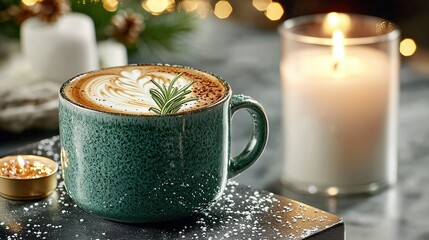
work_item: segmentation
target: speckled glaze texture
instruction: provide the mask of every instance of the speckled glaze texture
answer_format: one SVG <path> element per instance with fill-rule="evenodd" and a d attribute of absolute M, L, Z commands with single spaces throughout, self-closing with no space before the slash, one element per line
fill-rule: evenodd
<path fill-rule="evenodd" d="M 265 114 L 260 106 L 255 107 L 260 110 L 254 121 L 265 123 L 264 138 L 258 139 L 256 145 L 251 144 L 237 158 L 230 160 L 230 126 L 232 110 L 229 95 L 223 102 L 201 110 L 183 114 L 167 116 L 136 116 L 104 113 L 83 108 L 72 103 L 60 95 L 60 116 L 61 158 L 66 189 L 74 201 L 85 210 L 108 219 L 125 222 L 152 222 L 178 219 L 208 208 L 220 198 L 228 177 L 234 176 L 248 167 L 259 157 L 266 144 L 267 123 Z M 241 100 L 233 105 L 241 105 L 250 100 Z M 247 152 L 253 152 L 253 156 L 247 157 Z"/>

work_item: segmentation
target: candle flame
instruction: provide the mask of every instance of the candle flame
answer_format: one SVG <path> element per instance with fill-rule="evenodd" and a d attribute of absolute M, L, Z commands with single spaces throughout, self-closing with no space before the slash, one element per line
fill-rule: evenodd
<path fill-rule="evenodd" d="M 343 59 L 345 54 L 344 51 L 344 37 L 343 33 L 339 30 L 335 30 L 332 37 L 333 42 L 333 46 L 332 51 L 333 49 L 333 55 L 334 59 L 339 60 Z"/>
<path fill-rule="evenodd" d="M 334 31 L 332 38 L 333 43 L 332 52 L 333 57 L 334 61 L 334 65 L 333 67 L 334 71 L 337 71 L 341 62 L 342 62 L 345 56 L 344 45 L 344 37 L 343 32 L 337 29 L 337 30 Z"/>
<path fill-rule="evenodd" d="M 24 168 L 26 166 L 26 162 L 24 158 L 20 155 L 17 157 L 17 161 L 20 167 L 20 168 Z"/>
<path fill-rule="evenodd" d="M 324 32 L 328 35 L 332 35 L 335 30 L 340 30 L 345 33 L 349 31 L 351 23 L 350 16 L 346 14 L 342 13 L 332 12 L 327 14 L 323 22 L 322 27 Z"/>
<path fill-rule="evenodd" d="M 327 14 L 324 19 L 322 27 L 325 34 L 332 37 L 332 45 L 333 67 L 333 71 L 338 71 L 341 65 L 341 63 L 345 57 L 344 38 L 345 33 L 349 32 L 351 21 L 349 15 L 335 12 L 330 12 L 332 13 Z"/>

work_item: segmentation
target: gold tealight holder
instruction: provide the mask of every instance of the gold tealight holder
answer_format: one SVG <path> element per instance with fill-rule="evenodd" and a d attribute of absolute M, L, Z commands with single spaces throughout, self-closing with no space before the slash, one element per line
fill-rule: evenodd
<path fill-rule="evenodd" d="M 54 161 L 48 158 L 34 155 L 16 155 L 14 156 L 7 156 L 0 159 L 0 196 L 14 200 L 31 200 L 43 198 L 49 196 L 55 189 L 57 185 L 57 178 L 56 173 L 58 170 L 58 164 Z"/>

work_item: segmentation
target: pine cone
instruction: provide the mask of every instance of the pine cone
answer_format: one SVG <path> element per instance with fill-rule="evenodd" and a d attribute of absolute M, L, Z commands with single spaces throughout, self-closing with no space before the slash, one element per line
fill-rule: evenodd
<path fill-rule="evenodd" d="M 43 21 L 47 22 L 49 23 L 54 22 L 61 16 L 70 10 L 70 6 L 67 0 L 43 0 L 30 7 L 31 11 Z"/>
<path fill-rule="evenodd" d="M 131 10 L 122 11 L 113 17 L 111 23 L 113 27 L 112 36 L 118 41 L 123 43 L 128 46 L 135 46 L 138 41 L 140 33 L 144 30 L 144 22 L 142 17 L 140 14 L 136 13 Z"/>

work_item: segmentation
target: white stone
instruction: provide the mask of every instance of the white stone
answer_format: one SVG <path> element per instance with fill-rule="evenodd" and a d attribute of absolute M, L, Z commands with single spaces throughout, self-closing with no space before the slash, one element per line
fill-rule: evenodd
<path fill-rule="evenodd" d="M 2 42 L 1 48 L 3 53 L 0 63 L 0 83 L 2 87 L 0 89 L 0 129 L 6 131 L 18 133 L 28 129 L 58 129 L 58 94 L 61 83 L 57 81 L 49 80 L 45 78 L 41 78 L 34 74 L 28 61 L 23 56 L 17 42 Z M 106 58 L 112 57 L 107 54 L 101 55 L 100 62 L 109 62 Z"/>

